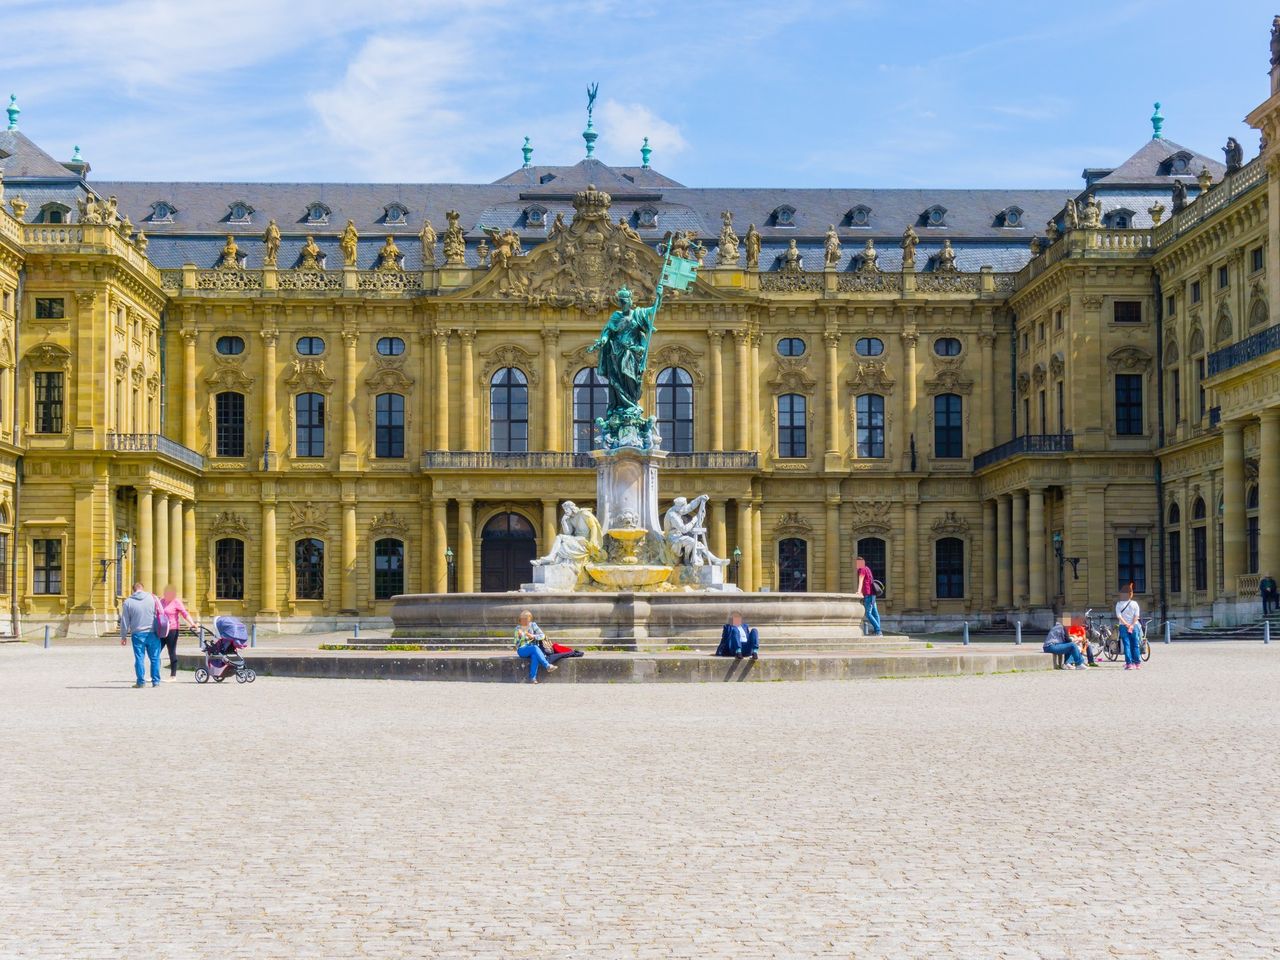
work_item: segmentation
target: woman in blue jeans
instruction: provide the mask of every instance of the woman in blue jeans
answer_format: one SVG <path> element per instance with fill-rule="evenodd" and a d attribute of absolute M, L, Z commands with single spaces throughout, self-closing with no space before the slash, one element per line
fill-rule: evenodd
<path fill-rule="evenodd" d="M 1066 669 L 1086 670 L 1079 646 L 1069 638 L 1066 626 L 1061 623 L 1056 623 L 1050 630 L 1043 644 L 1042 649 L 1046 653 L 1064 656 Z"/>
<path fill-rule="evenodd" d="M 529 659 L 529 682 L 537 685 L 539 667 L 545 667 L 548 672 L 556 670 L 556 666 L 550 663 L 541 645 L 546 636 L 533 619 L 531 611 L 527 610 L 521 612 L 518 625 L 515 631 L 515 647 L 518 657 Z"/>
<path fill-rule="evenodd" d="M 1126 670 L 1141 669 L 1141 648 L 1140 605 L 1133 599 L 1134 585 L 1131 583 L 1126 591 L 1122 593 L 1115 609 L 1119 627 L 1119 635 L 1124 655 Z"/>

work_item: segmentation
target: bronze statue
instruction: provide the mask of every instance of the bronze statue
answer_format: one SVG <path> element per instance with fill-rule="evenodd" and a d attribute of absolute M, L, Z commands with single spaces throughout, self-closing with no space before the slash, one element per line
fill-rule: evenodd
<path fill-rule="evenodd" d="M 640 404 L 649 349 L 649 341 L 655 329 L 654 323 L 662 301 L 663 285 L 659 282 L 653 306 L 634 308 L 631 293 L 625 286 L 616 292 L 618 309 L 613 312 L 597 340 L 586 349 L 590 353 L 600 353 L 596 372 L 608 382 L 608 403 L 605 420 L 620 422 L 642 421 L 643 413 Z"/>
<path fill-rule="evenodd" d="M 276 266 L 281 239 L 281 234 L 275 220 L 271 219 L 268 224 L 262 239 L 265 247 L 263 261 L 264 266 Z"/>
<path fill-rule="evenodd" d="M 747 269 L 758 269 L 761 246 L 761 236 L 752 222 L 749 226 L 745 237 L 746 259 Z"/>

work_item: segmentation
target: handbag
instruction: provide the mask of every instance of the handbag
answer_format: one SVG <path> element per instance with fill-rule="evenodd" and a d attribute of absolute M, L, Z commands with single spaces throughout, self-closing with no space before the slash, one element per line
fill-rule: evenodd
<path fill-rule="evenodd" d="M 170 626 L 168 617 L 159 598 L 153 595 L 155 607 L 155 627 L 157 635 L 162 638 L 166 637 L 170 631 Z"/>

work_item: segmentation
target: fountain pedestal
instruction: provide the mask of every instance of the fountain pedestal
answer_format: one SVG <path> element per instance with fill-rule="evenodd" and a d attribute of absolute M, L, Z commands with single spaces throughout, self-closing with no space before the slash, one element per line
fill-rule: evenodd
<path fill-rule="evenodd" d="M 668 453 L 655 449 L 645 450 L 626 446 L 605 450 L 593 450 L 591 454 L 597 465 L 597 515 L 604 530 L 627 527 L 639 527 L 661 538 L 662 519 L 658 509 L 658 469 Z"/>

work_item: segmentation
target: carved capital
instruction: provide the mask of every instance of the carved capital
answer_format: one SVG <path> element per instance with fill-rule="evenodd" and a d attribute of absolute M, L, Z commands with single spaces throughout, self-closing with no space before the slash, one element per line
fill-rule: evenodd
<path fill-rule="evenodd" d="M 463 344 L 470 344 L 474 342 L 477 332 L 474 328 L 457 328 L 455 331 Z"/>
<path fill-rule="evenodd" d="M 279 331 L 275 329 L 265 329 L 259 332 L 265 347 L 273 348 L 277 346 L 279 338 Z"/>
<path fill-rule="evenodd" d="M 341 332 L 341 337 L 347 350 L 354 350 L 358 342 L 359 336 L 357 331 L 349 329 L 343 329 Z"/>
<path fill-rule="evenodd" d="M 91 309 L 94 305 L 97 298 L 97 293 L 93 291 L 82 291 L 75 294 L 78 307 L 83 310 Z"/>
<path fill-rule="evenodd" d="M 558 327 L 548 327 L 543 329 L 542 336 L 544 343 L 548 349 L 553 349 L 558 346 L 560 335 L 560 331 Z"/>
<path fill-rule="evenodd" d="M 985 348 L 993 346 L 996 340 L 996 333 L 989 331 L 981 331 L 978 335 L 978 340 L 981 346 Z"/>
<path fill-rule="evenodd" d="M 905 332 L 900 334 L 900 340 L 904 346 L 909 349 L 913 349 L 917 346 L 919 338 L 918 334 L 914 332 Z"/>
<path fill-rule="evenodd" d="M 1103 297 L 1095 295 L 1087 295 L 1082 297 L 1083 306 L 1087 309 L 1096 310 L 1101 308 L 1103 303 Z"/>

